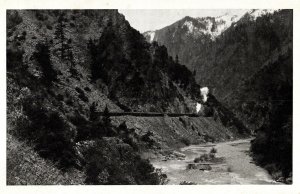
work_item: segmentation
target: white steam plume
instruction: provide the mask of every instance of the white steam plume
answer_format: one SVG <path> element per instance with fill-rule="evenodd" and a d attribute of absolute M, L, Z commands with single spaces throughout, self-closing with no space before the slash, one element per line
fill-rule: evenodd
<path fill-rule="evenodd" d="M 198 114 L 201 109 L 202 104 L 201 106 L 201 104 L 197 102 L 196 109 L 196 111 Z"/>
<path fill-rule="evenodd" d="M 208 97 L 207 96 L 209 92 L 209 91 L 208 87 L 204 87 L 200 89 L 201 95 L 203 98 L 203 102 L 205 103 L 206 102 Z"/>

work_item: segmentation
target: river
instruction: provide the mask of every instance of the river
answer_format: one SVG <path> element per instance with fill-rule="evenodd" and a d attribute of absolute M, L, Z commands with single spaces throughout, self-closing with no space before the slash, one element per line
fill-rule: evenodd
<path fill-rule="evenodd" d="M 167 174 L 169 180 L 168 184 L 180 184 L 180 182 L 185 181 L 192 182 L 196 184 L 280 184 L 272 179 L 266 170 L 254 164 L 251 157 L 249 156 L 250 140 L 252 139 L 245 139 L 228 142 L 223 142 L 214 144 L 210 143 L 206 144 L 188 146 L 180 149 L 181 153 L 185 154 L 186 158 L 181 160 L 175 159 L 165 161 L 157 159 L 150 162 L 157 168 L 161 168 L 163 172 Z M 199 156 L 204 153 L 209 153 L 212 147 L 217 148 L 216 158 L 223 158 L 223 162 L 211 165 L 212 169 L 211 170 L 187 169 L 188 163 L 193 163 L 194 158 Z"/>

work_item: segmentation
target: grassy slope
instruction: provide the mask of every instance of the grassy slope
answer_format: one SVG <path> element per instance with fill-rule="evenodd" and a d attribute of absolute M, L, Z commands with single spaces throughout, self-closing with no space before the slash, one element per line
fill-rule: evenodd
<path fill-rule="evenodd" d="M 60 170 L 50 161 L 42 158 L 33 150 L 31 146 L 23 142 L 18 140 L 14 137 L 8 133 L 7 138 L 7 184 L 10 185 L 70 185 L 74 184 L 76 185 L 80 184 L 84 184 L 85 177 L 84 173 L 74 169 L 68 170 L 70 171 L 64 173 Z"/>

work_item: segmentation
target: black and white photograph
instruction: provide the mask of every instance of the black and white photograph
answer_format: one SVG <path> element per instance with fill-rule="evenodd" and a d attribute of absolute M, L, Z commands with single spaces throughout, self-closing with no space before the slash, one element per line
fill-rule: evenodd
<path fill-rule="evenodd" d="M 227 185 L 293 185 L 293 128 L 293 38 L 294 10 L 283 7 L 278 9 L 195 9 L 191 5 L 190 9 L 103 9 L 99 7 L 88 9 L 6 9 L 6 134 L 6 186 L 27 185 L 35 186 L 56 185 L 99 185 L 143 185 Z"/>

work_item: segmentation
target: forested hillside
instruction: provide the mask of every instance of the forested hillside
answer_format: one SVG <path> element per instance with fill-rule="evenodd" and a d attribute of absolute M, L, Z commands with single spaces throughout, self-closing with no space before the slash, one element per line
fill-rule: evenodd
<path fill-rule="evenodd" d="M 204 23 L 202 28 L 199 27 L 199 19 L 187 17 L 173 24 L 155 32 L 154 40 L 161 44 L 166 45 L 172 55 L 178 55 L 179 61 L 190 69 L 196 77 L 197 82 L 209 87 L 214 95 L 228 108 L 233 111 L 239 120 L 257 136 L 252 144 L 252 150 L 256 161 L 267 168 L 275 178 L 285 182 L 287 177 L 291 177 L 292 161 L 292 127 L 293 61 L 293 10 L 251 10 L 237 21 L 233 22 L 225 31 L 215 38 L 208 34 L 197 32 L 191 34 L 189 29 L 183 24 L 187 21 L 192 21 L 193 29 L 200 31 L 206 28 L 206 31 L 210 31 L 208 23 Z"/>
<path fill-rule="evenodd" d="M 140 156 L 145 152 L 153 152 L 157 154 L 164 154 L 164 150 L 200 142 L 226 140 L 249 135 L 246 128 L 241 128 L 232 121 L 228 130 L 223 124 L 232 118 L 219 121 L 219 117 L 190 119 L 185 117 L 181 118 L 154 118 L 110 117 L 108 112 L 138 111 L 189 113 L 194 112 L 196 100 L 201 102 L 199 87 L 190 71 L 177 60 L 169 56 L 166 48 L 155 43 L 149 44 L 140 33 L 131 27 L 124 17 L 115 10 L 7 10 L 7 121 L 8 125 L 7 164 L 7 184 L 164 184 L 167 180 L 165 175 L 151 165 L 148 160 Z M 41 174 L 43 171 L 53 173 L 49 178 L 42 176 L 36 177 L 35 173 Z M 214 103 L 205 105 L 208 110 L 213 110 Z M 96 113 L 100 111 L 105 113 L 100 118 Z M 32 157 L 25 153 L 28 147 Z M 27 167 L 34 163 L 34 168 Z M 20 146 L 25 148 L 17 151 Z"/>
<path fill-rule="evenodd" d="M 153 32 L 155 34 L 152 41 L 157 41 L 160 45 L 165 45 L 173 57 L 178 56 L 178 60 L 184 65 L 188 67 L 195 75 L 197 82 L 209 87 L 217 97 L 221 100 L 241 83 L 258 71 L 261 66 L 275 54 L 278 53 L 292 42 L 292 30 L 293 22 L 291 10 L 279 10 L 275 11 L 269 10 L 264 12 L 260 10 L 250 10 L 240 18 L 235 15 L 229 17 L 230 24 L 222 33 L 218 32 L 217 28 L 226 22 L 219 18 L 222 22 L 218 22 L 218 17 L 214 18 L 210 17 L 204 18 L 199 18 L 185 17 L 171 25 Z M 149 33 L 144 33 L 148 41 L 150 41 Z"/>
<path fill-rule="evenodd" d="M 270 14 L 263 15 L 253 20 L 250 14 L 247 14 L 238 21 L 235 26 L 233 25 L 214 41 L 210 48 L 203 50 L 200 55 L 197 56 L 195 63 L 197 67 L 196 72 L 197 72 L 196 79 L 200 82 L 215 88 L 214 94 L 222 101 L 230 93 L 246 80 L 259 71 L 262 66 L 268 61 L 280 54 L 284 50 L 292 45 L 293 29 L 292 11 L 288 10 L 281 10 Z"/>

